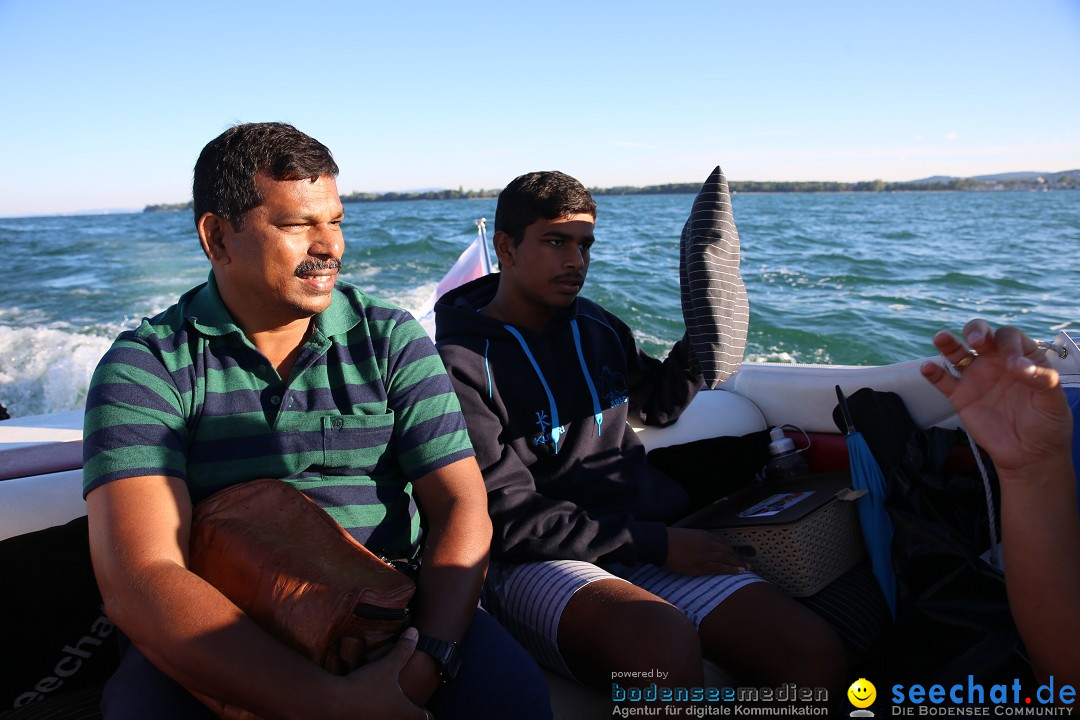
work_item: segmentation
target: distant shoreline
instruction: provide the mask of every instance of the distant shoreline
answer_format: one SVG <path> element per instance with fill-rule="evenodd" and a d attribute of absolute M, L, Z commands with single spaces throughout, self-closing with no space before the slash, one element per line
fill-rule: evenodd
<path fill-rule="evenodd" d="M 734 194 L 773 193 L 846 193 L 992 191 L 1051 191 L 1080 189 L 1080 170 L 1025 177 L 987 176 L 980 178 L 952 178 L 936 181 L 889 182 L 878 180 L 849 183 L 821 181 L 729 181 L 729 189 Z M 392 202 L 396 201 L 469 199 L 498 197 L 500 190 L 442 190 L 376 193 L 356 192 L 340 196 L 342 202 Z M 673 183 L 638 187 L 622 186 L 589 189 L 593 196 L 695 194 L 701 188 L 701 183 Z M 192 210 L 193 202 L 154 204 L 145 206 L 142 212 L 154 212 Z"/>

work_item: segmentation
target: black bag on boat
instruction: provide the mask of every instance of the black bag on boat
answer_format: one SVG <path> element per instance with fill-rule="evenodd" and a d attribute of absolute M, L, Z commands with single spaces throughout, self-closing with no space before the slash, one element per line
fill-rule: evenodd
<path fill-rule="evenodd" d="M 654 449 L 646 454 L 649 464 L 677 482 L 690 496 L 692 509 L 696 510 L 751 484 L 768 459 L 769 431 L 763 430 L 742 436 L 715 437 Z"/>
<path fill-rule="evenodd" d="M 0 542 L 0 564 L 5 578 L 3 591 L 0 595 L 0 611 L 5 619 L 4 640 L 5 671 L 0 674 L 0 715 L 13 708 L 48 707 L 53 717 L 67 717 L 55 710 L 58 699 L 85 692 L 95 693 L 118 665 L 120 653 L 114 626 L 105 615 L 90 559 L 87 518 L 83 516 L 66 524 L 10 538 Z"/>
<path fill-rule="evenodd" d="M 873 649 L 864 677 L 886 677 L 890 683 L 949 683 L 966 681 L 969 674 L 981 683 L 1031 678 L 1031 669 L 1011 614 L 1002 573 L 981 557 L 990 544 L 990 523 L 984 486 L 963 431 L 938 428 L 918 429 L 898 394 L 863 389 L 848 397 L 854 424 L 863 434 L 888 483 L 886 503 L 894 528 L 892 555 L 898 586 L 898 618 Z M 995 518 L 998 514 L 998 481 L 989 458 L 984 458 L 995 500 Z M 838 411 L 833 414 L 839 428 L 845 427 Z"/>

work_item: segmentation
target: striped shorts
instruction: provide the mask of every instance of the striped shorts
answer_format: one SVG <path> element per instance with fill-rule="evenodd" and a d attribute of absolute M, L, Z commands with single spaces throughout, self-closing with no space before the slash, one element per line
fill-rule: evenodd
<path fill-rule="evenodd" d="M 492 561 L 481 599 L 483 607 L 504 625 L 527 650 L 544 666 L 571 678 L 573 674 L 558 649 L 557 635 L 560 618 L 567 604 L 576 591 L 595 581 L 615 578 L 629 582 L 661 598 L 679 609 L 698 627 L 707 615 L 740 588 L 764 580 L 753 573 L 730 575 L 692 576 L 679 574 L 651 564 L 602 568 L 588 562 L 572 560 L 557 560 L 529 563 L 503 563 Z"/>

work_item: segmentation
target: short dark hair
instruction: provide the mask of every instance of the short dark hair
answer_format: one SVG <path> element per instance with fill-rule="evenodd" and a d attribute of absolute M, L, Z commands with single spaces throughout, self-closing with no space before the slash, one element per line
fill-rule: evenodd
<path fill-rule="evenodd" d="M 236 231 L 242 229 L 244 213 L 264 202 L 255 184 L 256 175 L 262 173 L 278 181 L 308 179 L 314 181 L 323 176 L 337 177 L 339 169 L 327 147 L 289 124 L 272 122 L 241 124 L 231 127 L 204 147 L 195 165 L 193 181 L 193 207 L 196 224 L 205 213 L 210 212 L 228 221 Z"/>
<path fill-rule="evenodd" d="M 596 203 L 587 189 L 577 179 L 558 171 L 543 171 L 530 173 L 517 177 L 499 193 L 493 230 L 506 232 L 513 240 L 515 247 L 523 241 L 525 228 L 540 219 L 553 220 L 575 214 L 587 214 L 596 217 Z"/>

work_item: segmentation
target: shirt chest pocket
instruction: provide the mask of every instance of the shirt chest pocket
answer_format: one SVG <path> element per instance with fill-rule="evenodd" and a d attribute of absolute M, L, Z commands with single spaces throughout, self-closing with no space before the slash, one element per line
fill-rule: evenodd
<path fill-rule="evenodd" d="M 393 435 L 395 415 L 391 411 L 378 415 L 326 416 L 322 418 L 323 463 L 326 468 L 336 470 L 340 473 L 372 475 L 380 465 L 393 460 Z"/>

